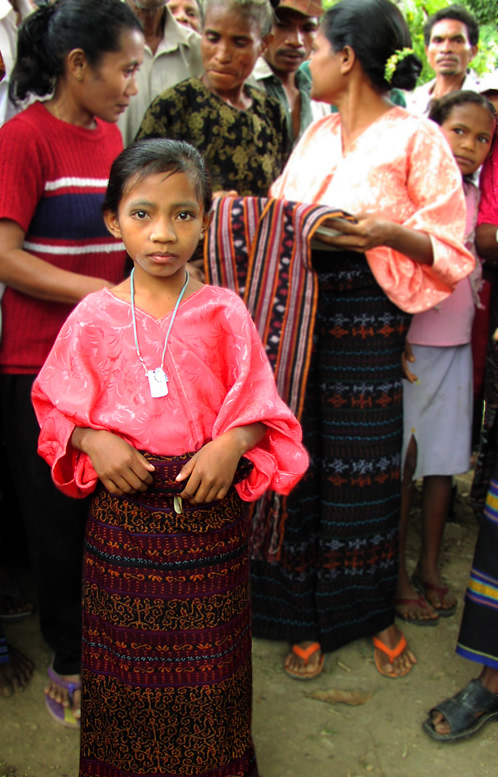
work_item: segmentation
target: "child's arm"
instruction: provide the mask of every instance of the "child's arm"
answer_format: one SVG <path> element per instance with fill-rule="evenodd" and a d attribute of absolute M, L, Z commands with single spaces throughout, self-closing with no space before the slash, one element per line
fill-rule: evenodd
<path fill-rule="evenodd" d="M 109 431 L 75 427 L 71 437 L 71 443 L 74 448 L 83 452 L 88 455 L 99 478 L 107 490 L 114 495 L 132 494 L 138 491 L 146 491 L 148 486 L 153 482 L 152 473 L 155 468 L 143 455 L 123 439 Z"/>
<path fill-rule="evenodd" d="M 265 436 L 267 429 L 265 424 L 257 422 L 249 425 L 232 428 L 204 446 L 196 453 L 182 469 L 176 479 L 178 481 L 188 481 L 180 496 L 193 504 L 207 503 L 223 498 L 232 484 L 240 458 L 248 451 L 257 445 Z"/>
<path fill-rule="evenodd" d="M 415 383 L 418 381 L 418 377 L 410 370 L 409 363 L 413 364 L 416 360 L 413 353 L 412 347 L 408 339 L 405 339 L 405 344 L 401 359 L 402 373 L 402 377 L 407 380 L 411 383 Z"/>

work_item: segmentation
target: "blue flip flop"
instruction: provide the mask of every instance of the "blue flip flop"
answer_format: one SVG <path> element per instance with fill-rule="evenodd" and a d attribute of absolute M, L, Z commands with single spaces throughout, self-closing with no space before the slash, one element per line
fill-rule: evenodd
<path fill-rule="evenodd" d="M 71 707 L 65 707 L 60 703 L 46 695 L 45 700 L 47 709 L 52 718 L 62 725 L 69 728 L 80 728 L 80 720 L 74 717 Z M 81 689 L 81 682 L 70 682 L 66 680 L 60 675 L 50 666 L 48 669 L 48 675 L 51 681 L 68 691 L 70 704 L 72 704 L 73 696 L 76 691 Z"/>

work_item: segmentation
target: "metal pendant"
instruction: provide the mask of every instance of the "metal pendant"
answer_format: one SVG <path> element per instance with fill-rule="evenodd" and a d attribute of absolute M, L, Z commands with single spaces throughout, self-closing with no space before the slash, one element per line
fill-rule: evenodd
<path fill-rule="evenodd" d="M 159 367 L 153 370 L 149 370 L 147 373 L 152 398 L 160 398 L 168 395 L 168 377 L 162 368 Z"/>

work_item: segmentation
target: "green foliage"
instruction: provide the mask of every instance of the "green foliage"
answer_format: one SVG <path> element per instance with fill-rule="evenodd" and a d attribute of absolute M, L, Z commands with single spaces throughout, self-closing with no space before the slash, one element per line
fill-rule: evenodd
<path fill-rule="evenodd" d="M 494 23 L 481 24 L 480 35 L 479 52 L 471 64 L 471 69 L 479 75 L 498 67 L 498 43 L 496 33 L 497 6 L 495 0 L 464 0 L 460 3 L 477 16 L 477 5 L 484 11 L 479 18 L 480 22 L 486 19 L 489 21 L 494 15 Z M 447 0 L 398 0 L 398 4 L 406 17 L 412 36 L 414 50 L 422 60 L 424 66 L 419 83 L 423 83 L 434 77 L 432 70 L 428 66 L 425 54 L 423 35 L 423 26 L 430 15 L 450 4 Z"/>
<path fill-rule="evenodd" d="M 498 15 L 498 0 L 454 0 L 469 9 L 477 18 L 480 24 L 480 33 L 479 52 L 471 64 L 471 68 L 476 74 L 481 75 L 498 67 L 498 37 L 497 33 Z M 427 18 L 440 9 L 452 4 L 452 0 L 394 0 L 400 8 L 404 14 L 411 32 L 414 50 L 424 63 L 424 67 L 418 84 L 423 83 L 433 78 L 434 74 L 428 65 L 426 60 L 423 36 L 423 28 Z M 322 0 L 325 8 L 332 6 L 338 0 Z"/>
<path fill-rule="evenodd" d="M 466 6 L 474 13 L 480 24 L 485 24 L 496 25 L 498 22 L 498 6 L 495 0 L 467 0 Z"/>

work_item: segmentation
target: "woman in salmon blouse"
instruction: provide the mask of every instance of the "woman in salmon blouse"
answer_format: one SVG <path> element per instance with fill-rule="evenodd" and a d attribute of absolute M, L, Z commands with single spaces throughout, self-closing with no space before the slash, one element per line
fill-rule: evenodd
<path fill-rule="evenodd" d="M 309 680 L 322 670 L 325 654 L 361 637 L 373 637 L 375 663 L 380 673 L 393 678 L 408 674 L 416 660 L 394 621 L 393 598 L 396 590 L 400 502 L 400 460 L 402 437 L 402 391 L 400 361 L 410 314 L 432 307 L 450 294 L 457 281 L 472 271 L 474 260 L 464 247 L 465 204 L 461 189 L 461 176 L 439 128 L 393 104 L 387 99 L 390 88 L 414 88 L 421 64 L 412 51 L 408 28 L 399 10 L 388 0 L 342 0 L 325 14 L 312 57 L 313 98 L 336 105 L 340 112 L 315 122 L 304 135 L 270 193 L 272 197 L 339 208 L 356 216 L 357 223 L 336 220 L 328 224 L 336 236 L 321 233 L 320 249 L 313 252 L 313 269 L 318 273 L 319 290 L 310 367 L 302 423 L 312 462 L 309 473 L 289 498 L 278 562 L 261 552 L 254 560 L 252 584 L 254 635 L 287 640 L 293 645 L 284 665 L 288 675 Z"/>

